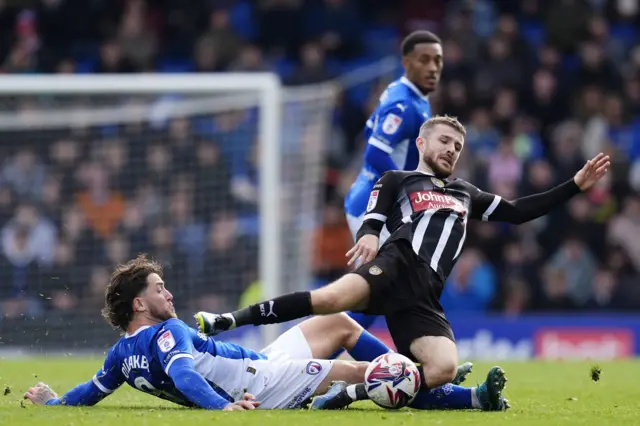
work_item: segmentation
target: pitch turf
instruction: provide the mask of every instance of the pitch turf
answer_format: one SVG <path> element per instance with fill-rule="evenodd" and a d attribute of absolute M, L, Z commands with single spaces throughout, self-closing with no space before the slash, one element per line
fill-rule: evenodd
<path fill-rule="evenodd" d="M 152 426 L 169 425 L 190 426 L 214 422 L 226 426 L 256 425 L 261 426 L 295 425 L 314 426 L 348 426 L 359 424 L 370 426 L 453 425 L 609 425 L 640 424 L 640 387 L 635 379 L 640 369 L 640 361 L 611 362 L 599 363 L 603 371 L 598 383 L 592 381 L 590 371 L 593 363 L 564 362 L 548 363 L 537 362 L 521 363 L 502 363 L 509 379 L 506 394 L 513 408 L 505 413 L 487 413 L 475 411 L 415 411 L 404 409 L 396 412 L 384 411 L 369 403 L 357 403 L 349 410 L 337 412 L 267 411 L 223 413 L 181 408 L 131 389 L 126 385 L 95 407 L 80 408 L 68 407 L 35 407 L 28 402 L 21 405 L 22 395 L 27 388 L 39 381 L 45 382 L 60 394 L 76 384 L 91 378 L 101 365 L 100 359 L 64 358 L 40 358 L 17 361 L 0 359 L 0 426 L 37 425 L 57 426 L 104 425 L 130 426 L 147 425 Z M 473 373 L 465 384 L 477 384 L 491 365 L 486 363 L 476 363 Z"/>

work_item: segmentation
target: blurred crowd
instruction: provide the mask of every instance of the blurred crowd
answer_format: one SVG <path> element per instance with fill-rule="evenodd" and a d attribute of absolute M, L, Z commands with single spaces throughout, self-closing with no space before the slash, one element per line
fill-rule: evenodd
<path fill-rule="evenodd" d="M 440 89 L 429 97 L 436 112 L 458 116 L 468 127 L 466 147 L 455 174 L 508 199 L 541 191 L 570 178 L 586 159 L 603 150 L 613 156 L 613 169 L 599 186 L 546 217 L 518 227 L 487 223 L 470 223 L 466 247 L 444 291 L 443 302 L 447 311 L 501 311 L 515 316 L 528 311 L 631 310 L 640 308 L 640 51 L 640 0 L 454 0 L 189 0 L 23 0 L 0 0 L 0 73 L 90 73 L 275 71 L 288 86 L 322 82 L 397 52 L 400 39 L 412 29 L 430 29 L 442 37 L 446 64 Z M 208 137 L 201 136 L 190 120 L 176 119 L 160 129 L 140 123 L 112 130 L 88 129 L 60 132 L 34 130 L 24 134 L 0 133 L 0 249 L 0 315 L 6 318 L 43 315 L 49 312 L 95 312 L 101 306 L 104 285 L 113 266 L 139 252 L 148 252 L 163 262 L 179 309 L 232 309 L 257 279 L 257 177 L 254 132 L 246 129 L 256 122 L 244 114 L 219 114 Z M 335 106 L 333 136 L 327 143 L 329 167 L 324 182 L 325 205 L 314 238 L 313 270 L 317 286 L 346 272 L 344 254 L 352 244 L 342 209 L 342 199 L 360 167 L 363 126 L 388 79 L 343 92 Z"/>

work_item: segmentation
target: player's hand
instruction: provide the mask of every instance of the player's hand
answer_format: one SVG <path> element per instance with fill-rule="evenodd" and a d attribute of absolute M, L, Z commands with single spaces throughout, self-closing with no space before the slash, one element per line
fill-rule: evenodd
<path fill-rule="evenodd" d="M 378 251 L 379 245 L 379 237 L 372 235 L 365 235 L 360 238 L 356 244 L 346 253 L 346 257 L 351 257 L 348 262 L 348 266 L 352 264 L 359 258 L 361 257 L 362 263 L 366 263 L 374 259 Z"/>
<path fill-rule="evenodd" d="M 261 405 L 258 401 L 253 401 L 241 400 L 236 402 L 229 404 L 223 408 L 223 411 L 238 411 L 253 410 Z"/>
<path fill-rule="evenodd" d="M 44 405 L 49 400 L 57 398 L 58 396 L 49 386 L 41 382 L 36 385 L 36 386 L 29 388 L 27 392 L 24 395 L 24 399 L 29 399 L 33 404 L 38 405 Z"/>
<path fill-rule="evenodd" d="M 585 191 L 589 189 L 606 174 L 610 166 L 610 156 L 600 153 L 590 160 L 589 160 L 581 170 L 577 172 L 574 177 L 574 181 L 581 191 Z"/>
<path fill-rule="evenodd" d="M 250 394 L 252 393 L 245 392 L 242 398 L 243 401 L 248 401 L 257 402 L 254 395 Z"/>

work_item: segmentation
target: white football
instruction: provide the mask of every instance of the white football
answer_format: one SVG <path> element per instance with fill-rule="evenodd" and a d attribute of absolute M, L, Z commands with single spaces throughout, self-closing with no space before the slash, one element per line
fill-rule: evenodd
<path fill-rule="evenodd" d="M 409 358 L 397 353 L 391 352 L 378 357 L 371 362 L 365 373 L 365 389 L 370 399 L 379 406 L 389 409 L 398 409 L 407 406 L 413 401 L 419 390 L 421 385 L 420 374 L 416 365 Z"/>

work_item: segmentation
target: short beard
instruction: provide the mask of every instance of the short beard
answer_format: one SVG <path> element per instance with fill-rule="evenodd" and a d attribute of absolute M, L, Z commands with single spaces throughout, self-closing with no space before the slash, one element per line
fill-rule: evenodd
<path fill-rule="evenodd" d="M 165 311 L 156 311 L 152 308 L 150 312 L 151 315 L 155 318 L 161 321 L 165 321 L 172 318 L 177 318 L 177 316 L 175 312 Z"/>
<path fill-rule="evenodd" d="M 452 173 L 447 170 L 443 170 L 437 162 L 433 161 L 428 157 L 425 154 L 423 157 L 423 162 L 432 170 L 436 177 L 443 178 L 448 178 Z"/>

